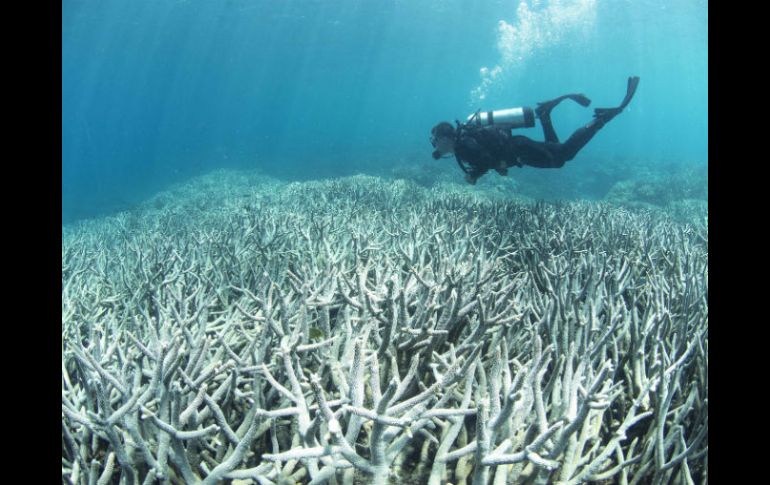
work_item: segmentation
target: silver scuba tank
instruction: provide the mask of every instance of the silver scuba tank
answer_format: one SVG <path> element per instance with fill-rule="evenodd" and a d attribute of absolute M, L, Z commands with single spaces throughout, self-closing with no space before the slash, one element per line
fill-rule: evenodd
<path fill-rule="evenodd" d="M 535 114 L 531 107 L 518 107 L 506 109 L 490 111 L 479 111 L 469 116 L 466 121 L 468 123 L 474 123 L 480 126 L 488 126 L 493 125 L 512 129 L 517 128 L 530 128 L 535 126 Z"/>

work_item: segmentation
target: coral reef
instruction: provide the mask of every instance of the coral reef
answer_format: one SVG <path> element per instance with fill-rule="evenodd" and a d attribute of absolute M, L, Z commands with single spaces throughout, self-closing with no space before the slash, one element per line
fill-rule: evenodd
<path fill-rule="evenodd" d="M 503 484 L 656 483 L 706 483 L 708 468 L 708 238 L 705 217 L 682 223 L 661 211 L 638 210 L 591 202 L 552 204 L 487 199 L 467 191 L 364 176 L 305 183 L 282 184 L 265 177 L 219 174 L 148 201 L 141 209 L 62 228 L 62 480 L 74 484 L 356 483 Z"/>
<path fill-rule="evenodd" d="M 707 201 L 708 195 L 708 186 L 707 167 L 690 168 L 672 172 L 661 171 L 642 174 L 638 177 L 617 182 L 609 191 L 605 198 L 612 203 L 641 206 L 650 205 L 664 207 L 681 201 L 696 200 Z"/>

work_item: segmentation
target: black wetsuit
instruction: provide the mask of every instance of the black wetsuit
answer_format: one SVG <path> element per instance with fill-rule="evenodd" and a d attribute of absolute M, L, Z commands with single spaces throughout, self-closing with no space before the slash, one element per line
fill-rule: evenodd
<path fill-rule="evenodd" d="M 568 161 L 573 159 L 578 152 L 606 123 L 603 119 L 596 119 L 575 131 L 566 142 L 560 143 L 551 123 L 550 115 L 541 115 L 541 121 L 546 139 L 542 143 L 520 135 L 513 135 L 509 129 L 494 126 L 480 127 L 463 127 L 459 132 L 455 144 L 454 153 L 460 168 L 475 180 L 491 169 L 501 170 L 501 161 L 505 162 L 506 167 L 527 165 L 542 168 L 560 168 Z"/>

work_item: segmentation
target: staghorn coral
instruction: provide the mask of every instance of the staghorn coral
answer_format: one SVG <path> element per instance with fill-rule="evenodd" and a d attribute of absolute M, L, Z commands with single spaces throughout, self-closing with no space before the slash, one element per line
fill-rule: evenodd
<path fill-rule="evenodd" d="M 247 192 L 247 180 L 234 192 L 248 194 L 197 207 L 182 197 L 166 197 L 162 206 L 64 228 L 62 250 L 62 479 L 68 483 L 288 483 L 530 483 L 703 483 L 707 482 L 708 418 L 708 249 L 705 219 L 684 225 L 661 212 L 624 210 L 605 203 L 529 204 L 481 201 L 464 192 L 447 192 L 360 176 L 347 179 L 287 185 L 267 183 Z"/>
<path fill-rule="evenodd" d="M 636 178 L 624 180 L 614 184 L 605 197 L 606 200 L 617 204 L 623 204 L 631 206 L 670 206 L 690 202 L 702 201 L 704 205 L 708 197 L 708 177 L 706 165 L 700 165 L 676 170 L 652 172 L 644 174 Z"/>

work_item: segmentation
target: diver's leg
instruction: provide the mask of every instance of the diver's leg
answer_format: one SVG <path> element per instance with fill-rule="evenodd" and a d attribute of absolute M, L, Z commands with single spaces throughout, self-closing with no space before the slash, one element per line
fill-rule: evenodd
<path fill-rule="evenodd" d="M 550 116 L 551 110 L 557 106 L 562 101 L 568 98 L 585 107 L 590 105 L 591 100 L 582 94 L 567 94 L 549 101 L 538 103 L 537 107 L 535 110 L 537 116 L 541 121 L 546 142 L 553 143 L 558 143 L 559 141 L 552 124 Z"/>
<path fill-rule="evenodd" d="M 550 109 L 548 111 L 538 115 L 543 129 L 544 137 L 546 142 L 556 143 L 560 142 L 559 141 L 558 137 L 553 127 L 551 118 L 550 117 Z"/>
<path fill-rule="evenodd" d="M 565 161 L 572 160 L 576 155 L 592 138 L 602 127 L 620 113 L 626 107 L 633 97 L 639 82 L 639 77 L 630 77 L 628 80 L 627 92 L 622 104 L 615 108 L 599 108 L 595 109 L 594 120 L 583 127 L 575 131 L 568 140 L 561 144 L 559 151 L 560 157 Z"/>
<path fill-rule="evenodd" d="M 597 119 L 595 119 L 586 125 L 576 130 L 565 142 L 561 144 L 556 152 L 558 153 L 557 158 L 565 162 L 573 159 L 576 155 L 607 122 Z"/>
<path fill-rule="evenodd" d="M 511 140 L 507 149 L 507 155 L 506 157 L 508 166 L 521 166 L 525 165 L 540 168 L 559 168 L 564 165 L 564 161 L 561 157 L 561 144 L 536 141 L 524 136 L 515 136 Z"/>

